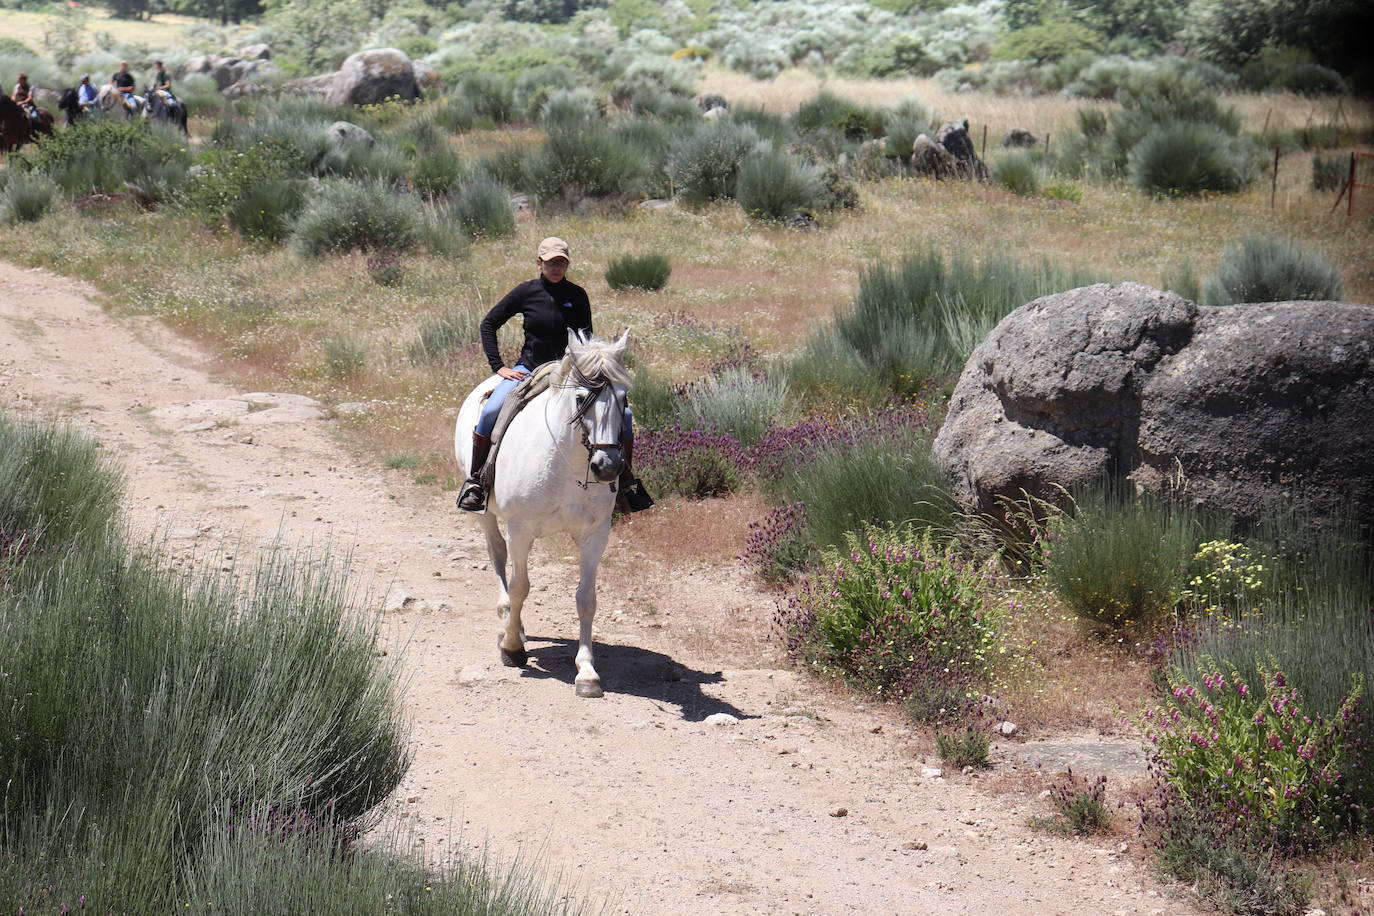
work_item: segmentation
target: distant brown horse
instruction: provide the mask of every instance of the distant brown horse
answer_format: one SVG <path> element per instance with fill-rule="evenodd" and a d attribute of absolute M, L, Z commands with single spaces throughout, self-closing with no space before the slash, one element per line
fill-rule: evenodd
<path fill-rule="evenodd" d="M 7 152 L 17 149 L 30 140 L 32 131 L 29 118 L 26 112 L 8 96 L 0 95 L 0 152 Z"/>
<path fill-rule="evenodd" d="M 38 135 L 52 135 L 54 131 L 54 119 L 50 113 L 42 109 L 37 109 L 39 117 L 36 122 L 30 118 L 29 113 L 7 96 L 0 96 L 0 151 L 6 152 L 17 149 L 25 143 L 35 140 Z"/>

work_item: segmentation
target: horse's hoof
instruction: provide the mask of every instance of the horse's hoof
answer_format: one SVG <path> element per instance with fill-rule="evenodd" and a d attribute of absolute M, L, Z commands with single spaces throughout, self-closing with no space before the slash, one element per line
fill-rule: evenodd
<path fill-rule="evenodd" d="M 575 692 L 577 697 L 584 698 L 600 698 L 604 697 L 604 690 L 599 682 L 584 682 L 575 684 Z"/>
<path fill-rule="evenodd" d="M 526 667 L 528 660 L 528 654 L 525 649 L 511 650 L 499 647 L 502 664 L 507 667 Z"/>

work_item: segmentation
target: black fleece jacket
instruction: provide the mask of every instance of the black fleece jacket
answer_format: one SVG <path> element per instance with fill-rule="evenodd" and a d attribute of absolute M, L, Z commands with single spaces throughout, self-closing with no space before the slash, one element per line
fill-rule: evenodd
<path fill-rule="evenodd" d="M 518 362 L 530 369 L 563 356 L 566 349 L 568 330 L 578 330 L 590 335 L 592 327 L 589 299 L 584 289 L 566 279 L 554 285 L 541 276 L 514 288 L 489 311 L 480 324 L 480 336 L 484 352 L 494 372 L 504 366 L 498 346 L 497 330 L 517 314 L 522 315 L 525 338 Z"/>

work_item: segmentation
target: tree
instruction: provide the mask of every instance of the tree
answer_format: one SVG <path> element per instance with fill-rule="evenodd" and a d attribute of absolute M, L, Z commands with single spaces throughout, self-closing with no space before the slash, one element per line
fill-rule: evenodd
<path fill-rule="evenodd" d="M 307 71 L 317 72 L 329 68 L 335 57 L 355 46 L 358 36 L 368 25 L 368 17 L 357 0 L 289 0 L 279 6 L 269 17 L 269 23 L 277 37 L 278 43 L 284 45 L 288 53 L 295 55 Z"/>

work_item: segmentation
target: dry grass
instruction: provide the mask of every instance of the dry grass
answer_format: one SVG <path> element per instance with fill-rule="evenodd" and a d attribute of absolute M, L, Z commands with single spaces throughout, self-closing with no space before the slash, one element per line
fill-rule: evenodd
<path fill-rule="evenodd" d="M 155 49 L 177 47 L 185 44 L 185 31 L 189 26 L 212 23 L 208 20 L 171 13 L 161 13 L 139 20 L 113 18 L 108 10 L 93 5 L 85 7 L 90 17 L 87 24 L 87 50 L 95 50 L 94 34 L 106 32 L 116 43 L 142 45 Z M 51 17 L 45 13 L 7 9 L 2 14 L 5 36 L 17 39 L 38 52 L 44 47 L 44 36 L 50 25 Z M 242 28 L 240 32 L 245 34 L 252 29 Z M 236 38 L 230 36 L 229 41 L 232 46 Z"/>

